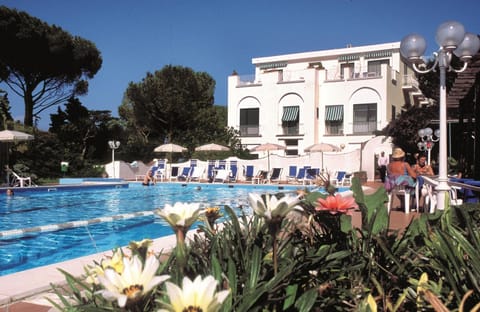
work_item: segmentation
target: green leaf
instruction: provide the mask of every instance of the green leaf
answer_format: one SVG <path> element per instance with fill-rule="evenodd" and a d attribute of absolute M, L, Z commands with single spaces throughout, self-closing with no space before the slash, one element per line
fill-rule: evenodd
<path fill-rule="evenodd" d="M 311 289 L 306 292 L 296 301 L 295 306 L 298 310 L 300 312 L 307 312 L 311 311 L 314 304 L 318 296 L 318 290 L 314 288 L 315 289 Z"/>

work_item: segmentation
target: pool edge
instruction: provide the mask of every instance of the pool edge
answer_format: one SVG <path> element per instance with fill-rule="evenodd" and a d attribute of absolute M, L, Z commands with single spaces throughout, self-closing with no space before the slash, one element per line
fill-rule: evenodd
<path fill-rule="evenodd" d="M 66 282 L 64 275 L 58 269 L 60 268 L 75 276 L 79 276 L 84 273 L 84 265 L 93 264 L 93 260 L 100 261 L 106 255 L 110 253 L 109 251 L 99 253 L 49 265 L 1 276 L 0 277 L 0 306 L 7 305 L 21 300 L 30 297 L 47 292 L 52 290 L 51 284 L 56 285 L 64 285 Z M 171 250 L 176 244 L 176 238 L 174 234 L 154 239 L 152 247 L 155 252 L 165 252 Z M 192 230 L 187 233 L 187 238 L 192 238 L 197 230 Z"/>

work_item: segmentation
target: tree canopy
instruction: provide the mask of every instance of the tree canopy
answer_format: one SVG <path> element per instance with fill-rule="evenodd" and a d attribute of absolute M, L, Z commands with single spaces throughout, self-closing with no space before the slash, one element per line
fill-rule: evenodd
<path fill-rule="evenodd" d="M 24 124 L 28 126 L 33 126 L 33 118 L 49 107 L 61 104 L 71 96 L 86 94 L 88 90 L 88 84 L 87 79 L 92 79 L 101 67 L 102 63 L 101 55 L 94 43 L 77 36 L 73 36 L 56 25 L 50 25 L 26 13 L 0 6 L 0 40 L 2 44 L 0 51 L 0 77 L 9 87 L 15 93 L 23 98 L 25 107 Z"/>
<path fill-rule="evenodd" d="M 129 128 L 134 128 L 143 143 L 160 144 L 166 141 L 178 143 L 188 147 L 192 150 L 194 146 L 213 141 L 224 144 L 230 145 L 231 134 L 224 123 L 225 119 L 221 111 L 213 105 L 215 82 L 211 76 L 204 72 L 196 72 L 187 67 L 169 65 L 153 73 L 149 73 L 138 83 L 131 82 L 126 90 L 124 102 L 118 111 L 122 119 L 126 120 Z"/>

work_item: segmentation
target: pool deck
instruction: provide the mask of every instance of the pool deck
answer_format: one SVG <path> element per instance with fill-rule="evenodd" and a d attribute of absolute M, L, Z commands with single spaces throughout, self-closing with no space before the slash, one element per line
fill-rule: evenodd
<path fill-rule="evenodd" d="M 80 275 L 84 273 L 84 266 L 93 264 L 94 260 L 99 261 L 106 255 L 112 254 L 108 251 L 67 261 L 15 273 L 3 276 L 0 276 L 0 312 L 52 312 L 57 311 L 46 298 L 58 302 L 58 297 L 51 291 L 51 284 L 58 285 L 65 284 L 65 277 L 57 270 L 60 268 L 74 275 Z M 407 214 L 400 211 L 395 211 L 391 210 L 390 229 L 397 230 L 405 228 L 418 213 L 414 212 Z M 174 247 L 176 242 L 175 235 L 170 235 L 155 240 L 152 247 L 157 252 L 170 250 Z M 380 184 L 375 183 L 367 183 L 365 193 L 373 192 Z M 361 218 L 360 213 L 356 212 L 353 217 L 353 223 L 358 227 L 361 223 Z M 197 231 L 193 230 L 189 232 L 188 236 L 192 235 Z"/>

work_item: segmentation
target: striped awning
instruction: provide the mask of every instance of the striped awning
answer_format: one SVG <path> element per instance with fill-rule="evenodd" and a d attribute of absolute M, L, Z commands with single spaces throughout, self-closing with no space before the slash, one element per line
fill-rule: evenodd
<path fill-rule="evenodd" d="M 359 60 L 360 56 L 358 54 L 355 54 L 351 55 L 343 55 L 339 56 L 339 61 L 352 61 Z"/>
<path fill-rule="evenodd" d="M 268 69 L 282 68 L 287 66 L 287 62 L 272 62 L 274 63 L 269 63 L 261 64 L 260 63 L 259 68 L 263 70 Z"/>
<path fill-rule="evenodd" d="M 285 106 L 284 109 L 282 119 L 283 122 L 294 121 L 298 120 L 299 112 L 299 106 Z"/>
<path fill-rule="evenodd" d="M 326 106 L 325 116 L 325 120 L 328 121 L 342 121 L 343 119 L 343 105 L 329 105 L 331 106 Z"/>
<path fill-rule="evenodd" d="M 385 50 L 383 51 L 378 51 L 366 53 L 365 56 L 366 59 L 375 58 L 379 58 L 388 57 L 392 56 L 392 51 L 390 50 Z"/>

